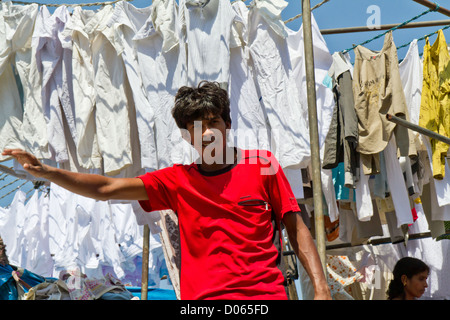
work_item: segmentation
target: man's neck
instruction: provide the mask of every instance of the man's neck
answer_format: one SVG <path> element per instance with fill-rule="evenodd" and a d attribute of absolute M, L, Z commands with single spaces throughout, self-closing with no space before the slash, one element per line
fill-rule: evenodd
<path fill-rule="evenodd" d="M 215 162 L 211 164 L 206 164 L 208 163 L 202 162 L 199 166 L 203 172 L 211 172 L 218 171 L 222 169 L 226 168 L 236 163 L 237 161 L 237 152 L 236 148 L 233 148 L 227 147 L 226 153 L 225 151 L 223 154 L 222 160 L 223 159 L 222 163 L 217 163 Z M 232 159 L 233 159 L 230 163 L 229 159 L 227 162 L 227 152 L 231 153 L 233 155 Z"/>

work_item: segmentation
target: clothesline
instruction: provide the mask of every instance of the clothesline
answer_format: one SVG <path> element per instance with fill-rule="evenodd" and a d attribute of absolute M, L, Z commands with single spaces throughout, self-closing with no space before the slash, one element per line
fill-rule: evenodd
<path fill-rule="evenodd" d="M 32 3 L 42 6 L 56 7 L 63 6 L 71 7 L 82 6 L 90 7 L 95 6 L 102 6 L 114 4 L 122 0 L 118 0 L 103 2 L 86 3 L 66 4 L 56 4 L 48 3 L 28 2 L 17 0 L 13 0 L 12 3 L 22 4 L 24 5 Z M 386 34 L 387 32 L 395 30 L 421 17 L 422 16 L 431 12 L 436 12 L 440 9 L 440 5 L 436 3 L 436 7 L 432 9 L 427 10 L 416 16 L 390 29 L 385 32 L 363 42 L 360 45 L 366 44 L 379 38 Z M 284 24 L 286 24 L 302 17 L 302 13 L 297 15 L 284 21 Z M 311 10 L 314 10 L 320 7 L 331 0 L 323 0 L 323 1 L 312 7 Z M 418 41 L 423 40 L 428 37 L 432 35 L 437 33 L 439 31 L 436 31 L 417 39 Z M 399 49 L 405 47 L 411 44 L 411 41 L 396 48 Z M 354 49 L 357 45 L 352 46 L 354 47 L 341 51 L 344 53 Z M 450 27 L 450 24 L 441 29 L 444 30 Z M 125 1 L 131 2 L 134 0 L 126 0 Z M 244 0 L 234 0 L 237 1 L 246 1 Z"/>
<path fill-rule="evenodd" d="M 283 22 L 286 24 L 295 20 L 301 17 L 302 15 L 302 13 L 301 13 Z M 323 1 L 311 8 L 311 11 L 316 9 L 323 5 L 324 4 L 330 1 L 331 0 L 323 0 Z"/>
<path fill-rule="evenodd" d="M 350 51 L 355 49 L 356 47 L 360 45 L 364 45 L 377 39 L 387 34 L 388 32 L 397 30 L 399 28 L 415 20 L 416 20 L 424 15 L 428 14 L 428 13 L 437 11 L 439 9 L 439 5 L 437 4 L 436 4 L 436 8 L 427 10 L 404 22 L 390 29 L 389 29 L 382 33 L 357 45 L 355 45 L 350 48 L 343 50 L 342 53 L 346 53 Z"/>
<path fill-rule="evenodd" d="M 67 7 L 86 6 L 86 7 L 97 6 L 102 6 L 111 5 L 123 0 L 117 0 L 102 2 L 89 3 L 77 4 L 62 4 L 64 3 L 58 4 L 45 3 L 31 2 L 19 1 L 13 0 L 15 1 L 10 1 L 13 3 L 25 5 L 34 3 L 40 6 L 55 7 L 65 6 Z M 134 0 L 124 0 L 130 2 Z"/>
<path fill-rule="evenodd" d="M 446 26 L 424 36 L 417 39 L 415 40 L 419 41 L 424 40 L 429 37 L 433 35 L 438 33 L 439 30 L 445 30 L 449 28 L 450 28 L 450 24 Z M 397 47 L 397 50 L 410 45 L 412 41 L 409 42 L 404 44 Z"/>
<path fill-rule="evenodd" d="M 56 7 L 64 6 L 69 7 L 84 6 L 88 7 L 97 6 L 101 6 L 112 5 L 122 0 L 117 0 L 106 2 L 83 3 L 71 4 L 54 4 L 48 3 L 28 2 L 16 0 L 10 2 L 24 5 L 34 3 L 41 6 Z M 295 20 L 301 17 L 302 13 L 299 14 L 283 22 L 286 24 Z M 323 0 L 323 1 L 311 8 L 311 10 L 317 9 L 318 8 L 324 4 L 330 1 L 331 0 Z M 125 1 L 131 2 L 134 0 L 126 0 Z M 238 1 L 246 1 L 244 0 L 235 0 Z"/>

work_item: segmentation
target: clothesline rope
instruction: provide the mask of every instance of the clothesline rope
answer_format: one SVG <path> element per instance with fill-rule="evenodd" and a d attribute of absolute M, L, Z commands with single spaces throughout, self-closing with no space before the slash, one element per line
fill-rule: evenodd
<path fill-rule="evenodd" d="M 429 37 L 433 35 L 438 33 L 441 30 L 445 30 L 449 28 L 450 28 L 450 24 L 446 26 L 435 31 L 417 39 L 415 40 L 419 41 L 424 40 Z M 409 42 L 397 47 L 397 50 L 410 45 L 412 41 Z"/>
<path fill-rule="evenodd" d="M 286 24 L 295 20 L 301 17 L 302 15 L 302 13 L 301 13 L 283 22 Z M 331 0 L 323 0 L 323 1 L 311 8 L 311 11 L 316 9 L 323 5 L 324 4 L 330 1 Z"/>
<path fill-rule="evenodd" d="M 28 2 L 16 0 L 13 0 L 12 3 L 20 4 L 24 5 L 31 4 L 36 4 L 40 6 L 55 7 L 65 6 L 67 7 L 86 6 L 86 7 L 97 6 L 102 6 L 111 5 L 123 0 L 118 0 L 103 2 L 88 3 L 80 4 L 54 4 L 48 3 Z M 134 0 L 124 0 L 122 1 L 126 1 L 130 2 Z M 2 0 L 0 0 L 1 3 Z"/>
<path fill-rule="evenodd" d="M 19 189 L 27 183 L 30 181 L 26 180 L 24 182 L 15 188 L 11 190 L 7 193 L 0 197 L 0 200 L 6 197 L 14 192 Z M 4 186 L 3 187 L 2 189 L 20 180 L 22 179 L 17 179 L 8 184 Z"/>
<path fill-rule="evenodd" d="M 85 6 L 89 7 L 94 6 L 99 6 L 112 5 L 122 0 L 116 0 L 107 2 L 103 2 L 87 3 L 83 4 L 79 3 L 75 4 L 58 4 L 44 3 L 32 2 L 28 2 L 17 0 L 13 0 L 12 3 L 20 4 L 24 5 L 34 3 L 41 6 L 55 7 L 64 6 L 68 7 Z M 301 17 L 302 13 L 299 14 L 283 22 L 286 24 L 295 20 Z M 323 0 L 323 1 L 311 8 L 311 10 L 314 10 L 318 8 L 331 0 Z M 124 0 L 130 2 L 134 0 Z M 238 1 L 246 1 L 244 0 L 235 0 Z M 1 3 L 2 0 L 0 0 Z"/>
<path fill-rule="evenodd" d="M 436 7 L 433 9 L 429 9 L 402 23 L 392 28 L 385 31 L 385 32 L 378 35 L 359 44 L 347 49 L 343 50 L 342 53 L 346 53 L 352 50 L 353 50 L 360 45 L 364 45 L 377 39 L 383 36 L 389 32 L 394 31 L 399 28 L 415 20 L 416 20 L 424 15 L 428 14 L 428 13 L 437 11 L 440 7 L 439 4 L 435 3 Z"/>

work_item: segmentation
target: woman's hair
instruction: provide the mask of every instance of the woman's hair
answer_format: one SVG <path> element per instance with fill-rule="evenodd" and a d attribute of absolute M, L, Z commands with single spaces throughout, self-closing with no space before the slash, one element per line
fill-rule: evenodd
<path fill-rule="evenodd" d="M 429 268 L 424 262 L 419 259 L 411 257 L 404 257 L 397 262 L 394 268 L 393 273 L 394 278 L 390 282 L 387 293 L 388 297 L 388 301 L 398 297 L 404 298 L 404 286 L 401 279 L 402 275 L 407 275 L 405 276 L 409 279 L 415 275 L 425 271 L 429 272 Z"/>
<path fill-rule="evenodd" d="M 197 88 L 184 86 L 179 89 L 175 97 L 175 104 L 172 110 L 172 114 L 176 122 L 177 126 L 181 129 L 186 129 L 186 124 L 196 119 L 200 119 L 210 115 L 217 116 L 221 116 L 225 122 L 231 123 L 230 110 L 230 103 L 227 91 L 221 88 L 217 82 L 201 81 Z"/>

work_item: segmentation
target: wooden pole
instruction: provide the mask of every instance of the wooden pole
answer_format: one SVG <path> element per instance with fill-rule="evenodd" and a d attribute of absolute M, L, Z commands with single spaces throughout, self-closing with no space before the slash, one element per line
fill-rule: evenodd
<path fill-rule="evenodd" d="M 321 29 L 320 31 L 322 35 L 338 34 L 351 33 L 362 32 L 375 31 L 388 30 L 393 28 L 399 25 L 399 23 L 395 24 L 387 24 L 379 26 L 379 28 L 371 28 L 367 26 L 351 27 L 342 28 L 328 29 Z M 444 26 L 450 24 L 450 20 L 437 20 L 433 21 L 412 22 L 400 27 L 397 29 L 416 28 L 428 27 L 435 26 Z"/>
<path fill-rule="evenodd" d="M 302 0 L 303 33 L 304 39 L 305 62 L 306 70 L 307 90 L 308 112 L 310 139 L 311 157 L 314 207 L 316 245 L 325 275 L 326 275 L 326 263 L 325 240 L 324 218 L 323 211 L 323 197 L 321 179 L 321 166 L 319 144 L 318 127 L 315 82 L 313 46 L 312 39 L 311 14 L 310 0 Z"/>
<path fill-rule="evenodd" d="M 430 9 L 436 9 L 438 6 L 437 12 L 438 12 L 450 17 L 450 10 L 447 9 L 437 5 L 438 4 L 425 0 L 413 0 L 413 1 L 429 8 Z"/>
<path fill-rule="evenodd" d="M 150 232 L 149 227 L 146 223 L 143 230 L 144 231 L 143 240 L 143 244 L 142 265 L 142 272 L 141 293 L 141 300 L 147 300 L 148 298 L 148 281 L 149 259 L 149 236 Z"/>

